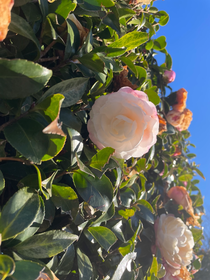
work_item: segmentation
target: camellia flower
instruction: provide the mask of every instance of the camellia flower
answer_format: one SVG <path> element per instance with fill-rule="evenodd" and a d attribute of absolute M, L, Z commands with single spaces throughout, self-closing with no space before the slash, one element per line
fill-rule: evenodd
<path fill-rule="evenodd" d="M 181 219 L 174 217 L 171 213 L 170 215 L 162 214 L 156 221 L 155 229 L 156 233 L 156 245 L 161 250 L 161 255 L 167 263 L 167 264 L 176 269 L 181 269 L 181 267 L 186 266 L 190 264 L 193 257 L 193 253 L 194 241 L 192 233 L 187 227 Z"/>
<path fill-rule="evenodd" d="M 13 6 L 14 2 L 14 0 L 0 0 L 0 12 L 1 16 L 0 25 L 0 41 L 2 41 L 4 40 L 6 36 L 8 31 L 8 27 L 11 20 L 11 10 Z"/>
<path fill-rule="evenodd" d="M 164 80 L 167 84 L 173 82 L 175 80 L 176 74 L 173 70 L 166 70 L 163 75 Z"/>
<path fill-rule="evenodd" d="M 189 109 L 185 108 L 183 112 L 181 112 L 174 110 L 169 111 L 167 115 L 166 116 L 167 121 L 172 125 L 178 129 L 180 131 L 187 130 L 192 120 L 192 113 Z"/>
<path fill-rule="evenodd" d="M 188 92 L 183 88 L 179 89 L 176 93 L 176 103 L 173 105 L 172 106 L 174 110 L 181 112 L 183 112 L 183 111 L 186 107 L 187 94 Z"/>
<path fill-rule="evenodd" d="M 122 159 L 128 159 L 131 157 L 140 157 L 149 151 L 150 147 L 156 143 L 159 125 L 156 107 L 152 102 L 148 101 L 148 95 L 141 91 L 134 90 L 129 87 L 122 87 L 119 91 L 103 96 L 99 97 L 95 102 L 90 113 L 90 119 L 87 125 L 90 139 L 101 149 L 105 147 L 111 147 L 115 149 L 115 156 Z"/>

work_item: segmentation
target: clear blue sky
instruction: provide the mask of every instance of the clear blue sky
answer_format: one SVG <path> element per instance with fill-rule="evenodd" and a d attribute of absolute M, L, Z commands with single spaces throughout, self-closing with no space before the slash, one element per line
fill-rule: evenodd
<path fill-rule="evenodd" d="M 200 169 L 204 174 L 206 181 L 201 178 L 199 186 L 204 197 L 204 205 L 209 216 L 210 214 L 210 74 L 210 23 L 210 0 L 161 0 L 157 0 L 153 5 L 160 10 L 164 10 L 169 14 L 170 19 L 167 25 L 161 28 L 157 33 L 158 37 L 162 35 L 166 36 L 167 42 L 167 50 L 173 58 L 173 69 L 176 73 L 176 79 L 171 85 L 174 91 L 184 87 L 188 92 L 187 106 L 193 113 L 193 120 L 189 128 L 191 134 L 190 141 L 196 145 L 196 149 L 192 148 L 191 151 L 197 155 L 195 162 L 200 165 Z"/>

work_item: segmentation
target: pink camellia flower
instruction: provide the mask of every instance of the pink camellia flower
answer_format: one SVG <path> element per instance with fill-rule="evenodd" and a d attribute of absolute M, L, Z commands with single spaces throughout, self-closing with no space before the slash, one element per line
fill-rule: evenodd
<path fill-rule="evenodd" d="M 173 70 L 166 70 L 163 75 L 164 80 L 167 84 L 173 82 L 175 80 L 176 74 Z"/>
<path fill-rule="evenodd" d="M 180 270 L 181 268 L 190 264 L 193 257 L 193 253 L 194 241 L 192 233 L 187 227 L 181 219 L 175 217 L 171 214 L 167 215 L 163 213 L 156 221 L 155 225 L 156 241 L 156 246 L 161 250 L 161 255 L 168 265 L 175 269 Z"/>
<path fill-rule="evenodd" d="M 181 186 L 174 186 L 167 192 L 167 196 L 175 201 L 177 204 L 182 205 L 185 210 L 191 215 L 195 214 L 194 213 L 192 206 L 192 201 L 186 188 Z"/>
<path fill-rule="evenodd" d="M 90 113 L 90 119 L 87 125 L 90 139 L 96 144 L 99 149 L 106 147 L 111 147 L 115 149 L 115 156 L 122 159 L 128 159 L 131 157 L 140 157 L 146 153 L 147 153 L 151 146 L 155 144 L 157 140 L 157 136 L 159 128 L 159 124 L 156 107 L 152 102 L 148 101 L 148 97 L 147 94 L 141 91 L 131 89 L 130 87 L 121 87 L 118 91 L 98 98 L 95 102 Z"/>
<path fill-rule="evenodd" d="M 173 109 L 174 110 L 169 111 L 167 115 L 166 116 L 167 121 L 172 125 L 178 129 L 180 131 L 186 130 L 189 127 L 192 120 L 192 113 L 189 109 L 185 108 L 183 112 L 180 112 Z"/>

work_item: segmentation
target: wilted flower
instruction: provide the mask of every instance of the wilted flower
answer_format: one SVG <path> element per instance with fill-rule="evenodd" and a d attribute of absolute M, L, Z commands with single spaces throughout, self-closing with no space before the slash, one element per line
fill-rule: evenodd
<path fill-rule="evenodd" d="M 166 70 L 163 75 L 163 78 L 164 80 L 167 84 L 173 82 L 175 80 L 176 74 L 173 70 Z"/>
<path fill-rule="evenodd" d="M 182 111 L 186 108 L 187 92 L 184 88 L 179 89 L 176 93 L 176 103 L 173 105 L 172 106 L 174 110 L 181 112 L 184 112 Z"/>
<path fill-rule="evenodd" d="M 161 135 L 164 131 L 168 131 L 167 130 L 166 120 L 163 118 L 158 114 L 159 124 L 159 133 L 157 134 Z"/>
<path fill-rule="evenodd" d="M 176 157 L 177 156 L 181 155 L 182 153 L 181 149 L 177 146 L 175 146 L 175 151 L 173 155 L 174 156 Z"/>
<path fill-rule="evenodd" d="M 176 269 L 180 269 L 182 267 L 190 264 L 193 257 L 193 252 L 192 248 L 194 247 L 194 240 L 191 232 L 180 218 L 177 218 L 170 214 L 170 215 L 163 214 L 157 219 L 155 228 L 156 234 L 156 244 L 159 248 L 162 256 L 167 263 L 172 267 Z"/>
<path fill-rule="evenodd" d="M 115 149 L 115 156 L 124 159 L 128 159 L 131 157 L 140 157 L 149 151 L 150 147 L 156 143 L 159 125 L 156 108 L 154 104 L 148 100 L 148 96 L 143 91 L 133 90 L 129 87 L 122 87 L 119 91 L 103 96 L 99 97 L 95 102 L 90 113 L 90 119 L 87 125 L 90 139 L 101 149 L 105 147 L 111 147 Z"/>
<path fill-rule="evenodd" d="M 8 27 L 10 23 L 11 19 L 11 10 L 13 6 L 14 2 L 14 0 L 0 0 L 0 12 L 1 16 L 0 25 L 0 41 L 2 41 L 4 40 L 6 36 L 8 31 Z"/>
<path fill-rule="evenodd" d="M 192 112 L 188 109 L 185 108 L 183 112 L 181 112 L 174 110 L 169 111 L 167 115 L 166 116 L 167 121 L 172 125 L 178 129 L 180 131 L 187 130 L 192 120 Z"/>
<path fill-rule="evenodd" d="M 194 213 L 192 206 L 192 201 L 185 187 L 179 186 L 173 186 L 167 193 L 168 197 L 174 200 L 177 204 L 182 205 L 185 210 L 191 215 L 195 214 Z"/>
<path fill-rule="evenodd" d="M 117 91 L 122 87 L 128 86 L 129 87 L 135 90 L 138 86 L 136 84 L 132 84 L 130 80 L 129 80 L 127 76 L 128 74 L 127 66 L 123 66 L 123 71 L 121 71 L 119 75 L 114 75 L 113 84 L 113 91 Z"/>

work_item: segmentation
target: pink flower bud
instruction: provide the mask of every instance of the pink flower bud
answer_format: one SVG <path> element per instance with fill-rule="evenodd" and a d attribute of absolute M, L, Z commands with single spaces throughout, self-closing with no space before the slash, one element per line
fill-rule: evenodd
<path fill-rule="evenodd" d="M 175 80 L 176 74 L 173 70 L 166 70 L 163 75 L 163 77 L 165 81 L 167 84 L 173 82 Z"/>

